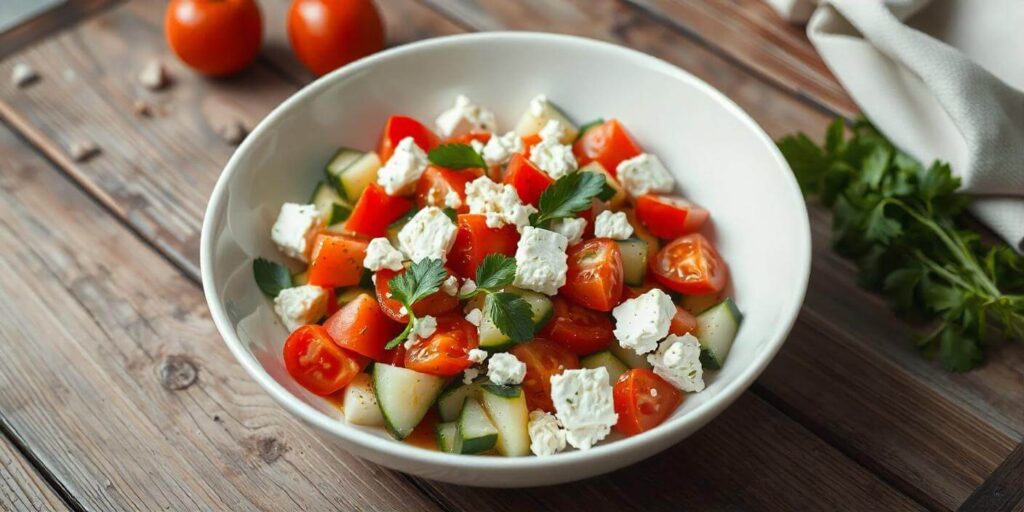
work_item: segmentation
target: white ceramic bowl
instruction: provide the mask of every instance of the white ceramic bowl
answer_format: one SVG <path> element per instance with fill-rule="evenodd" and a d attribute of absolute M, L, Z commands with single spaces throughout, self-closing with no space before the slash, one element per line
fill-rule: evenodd
<path fill-rule="evenodd" d="M 766 367 L 788 335 L 804 297 L 810 266 L 810 237 L 808 217 L 798 186 L 772 140 L 734 103 L 701 80 L 661 60 L 619 46 L 575 37 L 532 33 L 486 33 L 433 39 L 388 50 L 329 74 L 294 94 L 255 128 L 231 158 L 213 191 L 204 221 L 201 246 L 202 279 L 212 317 L 229 348 L 248 373 L 283 406 L 352 453 L 391 468 L 429 478 L 463 484 L 506 487 L 554 484 L 601 474 L 644 459 L 675 444 L 709 422 L 740 395 Z M 587 451 L 572 451 L 545 458 L 510 458 L 450 455 L 418 448 L 389 439 L 383 431 L 347 425 L 327 402 L 303 390 L 286 374 L 280 354 L 287 333 L 252 280 L 251 261 L 258 256 L 283 261 L 269 240 L 269 230 L 283 201 L 304 201 L 321 175 L 324 163 L 340 145 L 372 149 L 387 116 L 398 112 L 430 123 L 460 92 L 495 111 L 501 128 L 510 129 L 533 95 L 543 92 L 577 122 L 614 117 L 623 121 L 647 151 L 657 154 L 677 176 L 683 194 L 712 211 L 713 236 L 730 269 L 735 300 L 746 316 L 723 370 L 706 374 L 707 389 L 689 397 L 666 423 L 642 435 L 605 443 Z"/>

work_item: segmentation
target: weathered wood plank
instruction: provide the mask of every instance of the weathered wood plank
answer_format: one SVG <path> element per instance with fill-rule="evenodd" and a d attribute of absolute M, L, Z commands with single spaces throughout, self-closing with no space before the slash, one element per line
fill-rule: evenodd
<path fill-rule="evenodd" d="M 974 492 L 963 505 L 960 510 L 967 512 L 1024 511 L 1024 442 L 1022 442 L 994 473 L 980 486 Z"/>
<path fill-rule="evenodd" d="M 116 3 L 121 0 L 75 0 L 47 10 L 5 31 L 0 32 L 0 60 L 24 47 L 49 36 Z"/>
<path fill-rule="evenodd" d="M 6 128 L 0 130 L 0 150 L 6 164 L 0 178 L 0 311 L 0 392 L 0 415 L 25 448 L 86 508 L 97 510 L 152 508 L 183 510 L 374 509 L 432 509 L 436 507 L 401 475 L 359 460 L 326 442 L 274 403 L 234 360 L 214 329 L 200 290 L 14 137 Z M 172 381 L 161 375 L 168 367 L 196 377 Z"/>
<path fill-rule="evenodd" d="M 0 510 L 9 511 L 47 511 L 68 510 L 67 506 L 39 474 L 29 461 L 21 455 L 10 441 L 0 433 Z"/>

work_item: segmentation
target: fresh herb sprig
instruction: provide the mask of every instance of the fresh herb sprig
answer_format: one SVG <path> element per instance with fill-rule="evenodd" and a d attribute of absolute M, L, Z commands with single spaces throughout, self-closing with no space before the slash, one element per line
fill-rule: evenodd
<path fill-rule="evenodd" d="M 516 269 L 516 263 L 514 259 L 502 254 L 492 254 L 485 257 L 476 270 L 476 290 L 462 294 L 458 297 L 463 300 L 469 299 L 481 294 L 487 294 L 487 315 L 497 328 L 515 343 L 521 343 L 532 339 L 535 329 L 532 319 L 532 309 L 529 303 L 519 295 L 503 291 L 504 287 L 511 285 L 514 280 Z"/>
<path fill-rule="evenodd" d="M 428 152 L 428 160 L 435 165 L 454 170 L 459 170 L 471 168 L 487 168 L 487 164 L 481 155 L 470 145 L 458 143 L 441 144 Z"/>
<path fill-rule="evenodd" d="M 281 290 L 294 286 L 293 280 L 288 268 L 281 264 L 275 263 L 263 258 L 256 258 L 253 262 L 253 266 L 254 278 L 257 285 L 263 293 L 271 297 L 275 297 L 279 294 Z"/>
<path fill-rule="evenodd" d="M 897 149 L 864 119 L 853 123 L 848 139 L 842 118 L 830 124 L 822 147 L 802 133 L 786 137 L 778 143 L 805 194 L 818 196 L 822 203 L 833 210 L 833 247 L 838 253 L 856 262 L 862 286 L 882 292 L 896 312 L 927 325 L 917 344 L 928 357 L 937 355 L 942 367 L 952 371 L 965 371 L 982 363 L 985 345 L 1000 338 L 1024 340 L 1024 259 L 1006 244 L 984 248 L 977 234 L 965 228 L 965 209 L 970 197 L 957 192 L 961 181 L 952 175 L 948 165 L 937 161 L 927 168 Z"/>
<path fill-rule="evenodd" d="M 408 322 L 404 330 L 386 345 L 385 349 L 391 349 L 402 343 L 414 329 L 417 318 L 414 313 L 413 306 L 420 300 L 438 291 L 447 274 L 440 259 L 431 258 L 418 261 L 409 266 L 405 272 L 392 278 L 388 283 L 393 299 L 399 302 L 407 310 Z"/>
<path fill-rule="evenodd" d="M 587 171 L 567 173 L 544 190 L 539 199 L 538 211 L 531 220 L 534 227 L 548 227 L 552 221 L 570 217 L 591 207 L 592 199 L 603 195 L 607 184 L 606 178 L 596 173 Z"/>

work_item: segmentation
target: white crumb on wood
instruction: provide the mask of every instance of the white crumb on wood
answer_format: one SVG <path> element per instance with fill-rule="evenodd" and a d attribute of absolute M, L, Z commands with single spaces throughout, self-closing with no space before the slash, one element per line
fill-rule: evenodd
<path fill-rule="evenodd" d="M 233 145 L 237 145 L 244 139 L 248 132 L 245 126 L 239 120 L 229 120 L 216 128 L 217 132 L 225 142 Z"/>
<path fill-rule="evenodd" d="M 137 77 L 139 82 L 148 89 L 155 91 L 165 88 L 169 83 L 169 76 L 162 62 L 156 59 L 152 59 L 146 63 Z"/>
<path fill-rule="evenodd" d="M 39 74 L 28 64 L 19 62 L 12 68 L 12 82 L 15 87 L 20 88 L 27 87 L 39 79 Z"/>
<path fill-rule="evenodd" d="M 69 154 L 73 161 L 78 162 L 83 162 L 95 156 L 100 153 L 100 148 L 94 143 L 90 141 L 75 141 L 70 145 Z"/>

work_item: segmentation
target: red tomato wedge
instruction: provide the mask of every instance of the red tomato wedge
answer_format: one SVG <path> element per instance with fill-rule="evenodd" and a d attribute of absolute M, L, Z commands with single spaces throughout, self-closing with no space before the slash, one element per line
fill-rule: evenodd
<path fill-rule="evenodd" d="M 475 278 L 476 269 L 486 256 L 490 254 L 502 254 L 514 257 L 519 239 L 519 235 L 514 226 L 506 225 L 499 228 L 491 228 L 487 226 L 485 216 L 481 214 L 460 214 L 457 218 L 458 231 L 451 251 L 448 256 L 448 266 L 458 275 L 465 278 Z"/>
<path fill-rule="evenodd" d="M 523 145 L 523 150 L 522 154 L 528 157 L 531 153 L 532 147 L 539 143 L 541 140 L 539 133 L 522 137 Z"/>
<path fill-rule="evenodd" d="M 378 154 L 382 163 L 387 162 L 399 142 L 406 137 L 412 137 L 417 145 L 424 151 L 428 151 L 438 145 L 438 137 L 428 128 L 415 119 L 405 116 L 393 115 L 387 121 L 378 146 Z"/>
<path fill-rule="evenodd" d="M 561 288 L 560 293 L 574 302 L 595 310 L 607 312 L 619 304 L 622 293 L 624 280 L 621 254 L 617 244 L 612 240 L 604 238 L 597 238 L 582 242 L 570 247 L 567 252 L 568 266 L 566 284 Z"/>
<path fill-rule="evenodd" d="M 404 269 L 396 272 L 388 269 L 381 269 L 375 275 L 375 289 L 380 308 L 389 318 L 401 323 L 408 323 L 408 315 L 401 313 L 402 304 L 396 300 L 390 297 L 390 288 L 389 281 L 396 276 L 405 273 Z M 455 309 L 459 304 L 459 299 L 440 290 L 416 302 L 413 307 L 414 313 L 418 316 L 428 315 L 438 316 Z"/>
<path fill-rule="evenodd" d="M 541 331 L 539 335 L 549 339 L 577 355 L 587 355 L 605 349 L 616 341 L 613 332 L 614 326 L 608 314 L 594 311 L 575 304 L 557 296 L 552 298 L 553 304 L 553 316 Z"/>
<path fill-rule="evenodd" d="M 600 162 L 608 172 L 615 176 L 618 164 L 624 160 L 637 156 L 642 152 L 640 148 L 626 129 L 615 119 L 611 119 L 600 125 L 589 129 L 574 143 L 573 150 L 580 167 L 594 161 Z"/>
<path fill-rule="evenodd" d="M 683 294 L 698 295 L 720 292 L 728 283 L 728 269 L 712 244 L 703 236 L 697 233 L 693 233 L 674 240 L 659 251 L 655 259 L 651 262 L 650 267 L 657 281 L 668 288 Z"/>
<path fill-rule="evenodd" d="M 676 304 L 676 312 L 671 321 L 668 333 L 681 336 L 694 331 L 697 325 L 695 316 L 685 309 Z M 648 283 L 640 288 L 625 288 L 623 294 L 623 301 L 636 297 L 656 286 L 654 283 Z"/>
<path fill-rule="evenodd" d="M 613 387 L 614 409 L 620 417 L 614 429 L 627 436 L 632 436 L 649 430 L 664 422 L 675 410 L 683 400 L 683 396 L 676 388 L 649 369 L 631 369 L 621 375 Z"/>
<path fill-rule="evenodd" d="M 283 357 L 287 371 L 298 383 L 311 392 L 323 396 L 329 395 L 345 387 L 369 362 L 368 358 L 349 351 L 337 345 L 322 325 L 304 325 L 293 331 L 286 341 L 283 350 Z"/>
<path fill-rule="evenodd" d="M 327 288 L 350 286 L 358 284 L 364 271 L 363 264 L 368 243 L 364 240 L 342 235 L 319 234 L 314 241 L 308 273 L 308 283 Z"/>
<path fill-rule="evenodd" d="M 446 197 L 450 191 L 458 195 L 458 204 L 453 207 L 459 214 L 468 212 L 465 191 L 466 184 L 483 175 L 483 171 L 479 169 L 467 169 L 457 171 L 432 165 L 427 167 L 417 184 L 416 193 L 416 203 L 419 208 L 430 206 L 442 208 L 449 207 L 446 203 Z"/>
<path fill-rule="evenodd" d="M 521 385 L 529 410 L 540 409 L 549 412 L 555 411 L 551 398 L 551 376 L 560 374 L 567 369 L 579 369 L 579 359 L 569 350 L 550 341 L 542 339 L 535 339 L 530 342 L 512 347 L 509 351 L 527 366 L 526 375 Z"/>
<path fill-rule="evenodd" d="M 417 340 L 406 352 L 404 364 L 406 368 L 424 373 L 443 376 L 451 376 L 462 372 L 473 364 L 468 355 L 469 350 L 479 347 L 478 328 L 459 316 L 438 317 L 436 331 L 429 337 Z"/>
<path fill-rule="evenodd" d="M 402 326 L 389 319 L 381 310 L 375 299 L 368 294 L 361 294 L 326 320 L 324 326 L 330 336 L 342 347 L 377 361 L 388 361 L 385 345 L 402 331 Z"/>
<path fill-rule="evenodd" d="M 512 185 L 516 190 L 519 197 L 523 202 L 538 207 L 540 197 L 544 190 L 555 181 L 538 168 L 521 153 L 512 156 L 507 167 L 507 173 L 503 181 L 506 184 Z"/>
<path fill-rule="evenodd" d="M 481 143 L 486 144 L 493 135 L 489 132 L 483 131 L 481 132 L 473 132 L 448 138 L 442 141 L 441 144 L 460 144 L 471 145 L 471 141 L 475 140 Z"/>
<path fill-rule="evenodd" d="M 403 216 L 414 204 L 406 198 L 388 195 L 382 187 L 376 183 L 371 182 L 360 196 L 347 221 L 345 226 L 348 231 L 372 238 L 385 236 L 388 225 Z"/>
<path fill-rule="evenodd" d="M 636 198 L 636 215 L 652 234 L 664 239 L 673 239 L 699 230 L 707 220 L 710 212 L 680 197 L 648 194 Z"/>

